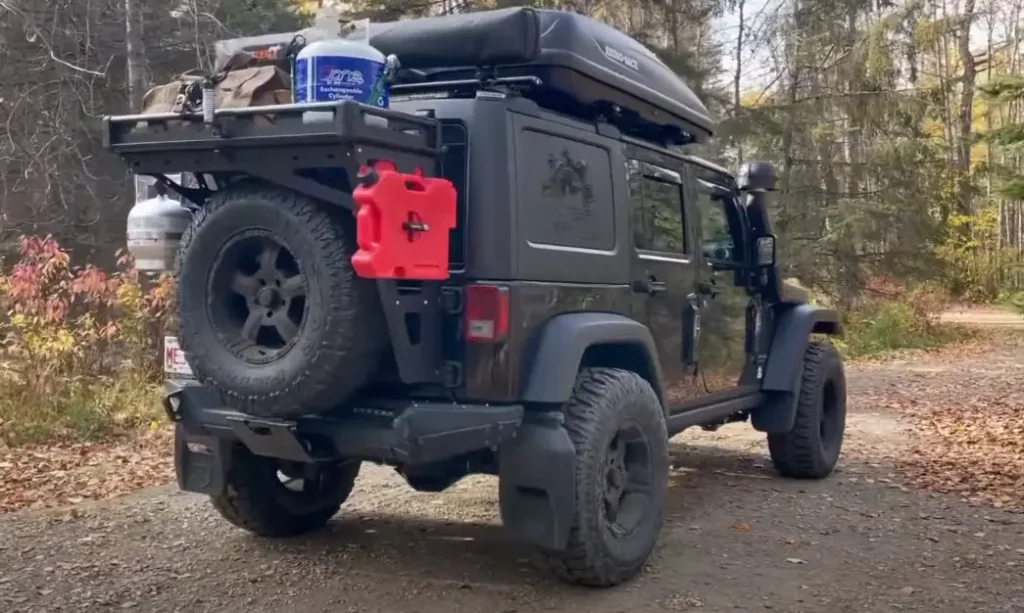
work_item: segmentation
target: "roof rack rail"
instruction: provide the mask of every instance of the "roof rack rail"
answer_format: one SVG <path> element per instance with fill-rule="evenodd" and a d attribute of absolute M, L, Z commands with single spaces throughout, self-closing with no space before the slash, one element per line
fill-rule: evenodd
<path fill-rule="evenodd" d="M 543 85 L 543 81 L 539 77 L 533 76 L 490 77 L 482 76 L 478 78 L 438 81 L 426 81 L 414 83 L 403 83 L 392 85 L 390 89 L 392 94 L 403 95 L 411 95 L 436 91 L 463 89 L 474 91 L 500 86 L 508 86 L 519 88 L 539 87 Z"/>

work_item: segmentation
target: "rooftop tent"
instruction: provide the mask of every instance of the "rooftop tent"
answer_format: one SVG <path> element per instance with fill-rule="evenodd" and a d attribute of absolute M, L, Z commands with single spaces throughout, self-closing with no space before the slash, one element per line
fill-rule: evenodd
<path fill-rule="evenodd" d="M 371 25 L 369 42 L 383 53 L 397 55 L 403 68 L 424 71 L 428 80 L 471 78 L 479 67 L 493 69 L 495 77 L 537 75 L 543 82 L 542 88 L 550 93 L 570 98 L 581 107 L 620 110 L 646 124 L 675 128 L 683 133 L 682 141 L 703 141 L 713 133 L 714 121 L 705 106 L 685 83 L 652 52 L 636 40 L 613 28 L 583 15 L 563 11 L 511 8 L 375 24 Z"/>

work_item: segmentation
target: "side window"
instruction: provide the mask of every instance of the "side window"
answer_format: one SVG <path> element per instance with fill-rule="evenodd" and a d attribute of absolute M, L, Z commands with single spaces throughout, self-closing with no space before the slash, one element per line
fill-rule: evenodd
<path fill-rule="evenodd" d="M 629 185 L 633 225 L 634 245 L 636 249 L 683 254 L 688 253 L 685 237 L 682 201 L 680 185 L 667 179 L 659 178 L 652 173 L 645 172 L 645 164 L 631 159 L 629 165 Z"/>
<path fill-rule="evenodd" d="M 725 191 L 703 181 L 697 181 L 697 207 L 700 217 L 700 229 L 702 249 L 705 256 L 711 260 L 728 261 L 735 261 L 739 256 L 730 229 L 729 220 L 726 213 L 726 207 L 733 206 L 731 200 L 732 196 Z"/>

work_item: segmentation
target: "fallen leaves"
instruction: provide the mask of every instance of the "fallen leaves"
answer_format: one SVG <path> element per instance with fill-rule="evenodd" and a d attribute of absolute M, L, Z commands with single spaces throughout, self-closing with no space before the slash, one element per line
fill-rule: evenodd
<path fill-rule="evenodd" d="M 873 379 L 870 386 L 850 386 L 851 406 L 858 410 L 903 416 L 910 425 L 910 451 L 893 457 L 880 449 L 866 450 L 871 467 L 894 466 L 902 472 L 907 485 L 957 495 L 972 502 L 987 503 L 1000 508 L 1024 509 L 1024 342 L 1007 329 L 995 333 L 979 332 L 971 342 L 951 345 L 937 351 L 910 351 L 891 356 L 884 366 L 858 360 L 857 369 Z M 114 497 L 145 487 L 173 481 L 171 429 L 162 427 L 142 432 L 137 438 L 101 443 L 0 448 L 0 513 L 29 508 L 68 506 Z M 751 525 L 738 521 L 729 527 L 733 533 L 750 533 Z M 881 476 L 876 480 L 904 489 Z M 788 563 L 806 563 L 798 558 L 790 558 Z"/>
<path fill-rule="evenodd" d="M 172 432 L 169 427 L 149 431 L 136 438 L 102 443 L 83 443 L 48 446 L 37 445 L 0 449 L 0 514 L 27 508 L 44 508 L 79 504 L 88 500 L 100 500 L 124 494 L 143 487 L 167 483 L 173 478 L 172 448 L 171 444 Z"/>
<path fill-rule="evenodd" d="M 983 328 L 971 328 L 962 339 L 934 347 L 898 349 L 848 358 L 850 364 L 879 366 L 902 362 L 907 363 L 937 359 L 945 359 L 954 355 L 960 358 L 981 356 L 991 349 L 992 345 L 1003 340 L 1007 330 L 995 330 Z"/>
<path fill-rule="evenodd" d="M 1024 349 L 1018 336 L 1004 330 L 999 338 L 987 337 L 989 344 L 981 352 L 978 344 L 967 344 L 934 354 L 925 362 L 907 362 L 880 393 L 858 399 L 858 403 L 905 416 L 910 425 L 910 453 L 891 459 L 904 475 L 910 486 L 957 495 L 971 503 L 987 503 L 997 508 L 1024 509 Z"/>

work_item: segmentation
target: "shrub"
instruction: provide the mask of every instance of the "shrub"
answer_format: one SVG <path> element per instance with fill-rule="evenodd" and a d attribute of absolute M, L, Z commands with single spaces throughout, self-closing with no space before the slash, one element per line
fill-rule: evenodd
<path fill-rule="evenodd" d="M 1019 314 L 1024 315 L 1024 291 L 1018 290 L 1005 290 L 1000 292 L 997 296 L 995 303 L 1001 306 L 1009 307 Z"/>
<path fill-rule="evenodd" d="M 962 329 L 941 323 L 938 317 L 950 302 L 945 292 L 924 286 L 910 289 L 891 279 L 878 278 L 869 280 L 864 294 L 845 315 L 846 333 L 839 346 L 850 356 L 862 356 L 893 350 L 935 347 L 962 338 L 966 334 Z"/>
<path fill-rule="evenodd" d="M 118 270 L 111 275 L 92 266 L 72 267 L 68 253 L 51 237 L 23 237 L 20 241 L 20 258 L 0 279 L 0 358 L 3 368 L 0 378 L 0 440 L 10 444 L 54 438 L 92 438 L 117 433 L 149 422 L 159 415 L 156 391 L 158 381 L 161 331 L 171 324 L 174 291 L 172 278 L 166 276 L 144 285 L 128 254 L 119 253 Z"/>

